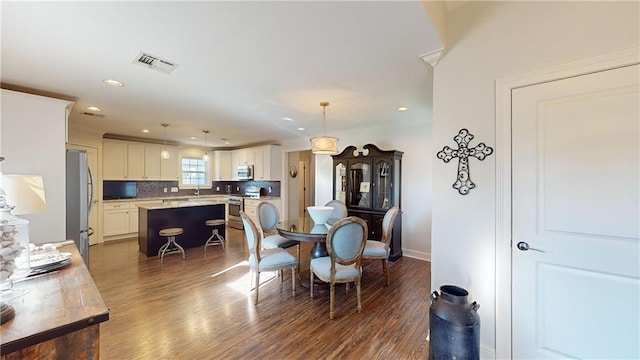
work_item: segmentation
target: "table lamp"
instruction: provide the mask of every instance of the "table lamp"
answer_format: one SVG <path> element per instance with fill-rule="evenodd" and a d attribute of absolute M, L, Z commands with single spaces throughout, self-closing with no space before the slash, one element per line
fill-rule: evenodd
<path fill-rule="evenodd" d="M 34 175 L 2 175 L 0 185 L 0 324 L 10 320 L 15 314 L 15 310 L 9 305 L 2 303 L 4 301 L 27 293 L 13 288 L 14 281 L 28 276 L 30 271 L 29 262 L 29 234 L 28 230 L 29 221 L 14 215 L 32 214 L 46 211 L 46 202 L 42 176 Z"/>

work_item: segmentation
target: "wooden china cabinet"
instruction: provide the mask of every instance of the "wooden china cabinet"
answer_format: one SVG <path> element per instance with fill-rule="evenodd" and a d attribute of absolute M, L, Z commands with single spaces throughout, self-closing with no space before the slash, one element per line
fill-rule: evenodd
<path fill-rule="evenodd" d="M 387 210 L 396 205 L 401 209 L 401 163 L 403 152 L 395 150 L 381 150 L 373 144 L 363 145 L 363 151 L 357 151 L 356 146 L 348 146 L 339 154 L 332 156 L 334 169 L 333 178 L 333 198 L 342 201 L 346 204 L 349 216 L 358 216 L 367 222 L 370 240 L 381 240 L 383 218 Z M 390 260 L 395 260 L 402 256 L 401 225 L 402 210 L 400 211 L 396 219 L 390 244 Z"/>

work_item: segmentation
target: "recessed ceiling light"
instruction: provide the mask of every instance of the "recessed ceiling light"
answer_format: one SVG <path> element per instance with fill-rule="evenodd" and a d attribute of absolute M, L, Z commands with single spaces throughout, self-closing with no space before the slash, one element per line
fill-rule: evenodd
<path fill-rule="evenodd" d="M 192 140 L 196 140 L 197 138 L 193 136 L 191 136 L 190 139 Z"/>
<path fill-rule="evenodd" d="M 282 120 L 286 121 L 290 121 L 291 122 L 295 120 L 289 117 L 283 117 Z"/>
<path fill-rule="evenodd" d="M 110 79 L 106 79 L 102 81 L 104 83 L 111 86 L 118 87 L 122 87 L 125 85 L 121 82 L 116 80 Z"/>
<path fill-rule="evenodd" d="M 229 141 L 225 141 L 225 144 L 228 145 L 231 143 Z"/>
<path fill-rule="evenodd" d="M 401 106 L 397 108 L 396 111 L 401 112 L 407 111 L 409 108 L 406 106 Z"/>
<path fill-rule="evenodd" d="M 151 132 L 147 129 L 144 129 L 140 132 L 146 133 L 150 133 Z"/>
<path fill-rule="evenodd" d="M 86 107 L 87 110 L 95 112 L 100 112 L 102 111 L 101 108 L 94 106 L 90 106 Z"/>
<path fill-rule="evenodd" d="M 300 127 L 296 129 L 299 131 L 303 131 L 306 129 L 304 127 Z"/>

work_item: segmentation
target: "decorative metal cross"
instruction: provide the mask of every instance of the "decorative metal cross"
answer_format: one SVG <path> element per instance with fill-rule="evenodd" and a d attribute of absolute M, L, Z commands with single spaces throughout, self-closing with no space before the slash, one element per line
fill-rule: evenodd
<path fill-rule="evenodd" d="M 483 143 L 480 143 L 476 146 L 472 148 L 468 147 L 469 142 L 475 137 L 466 129 L 461 129 L 458 134 L 458 135 L 453 138 L 458 145 L 458 149 L 452 149 L 447 146 L 437 153 L 437 157 L 447 163 L 452 159 L 457 157 L 459 159 L 457 180 L 452 185 L 453 188 L 458 190 L 461 195 L 465 195 L 476 186 L 470 179 L 468 157 L 474 157 L 480 160 L 484 160 L 486 156 L 492 155 L 493 149 L 487 146 Z"/>

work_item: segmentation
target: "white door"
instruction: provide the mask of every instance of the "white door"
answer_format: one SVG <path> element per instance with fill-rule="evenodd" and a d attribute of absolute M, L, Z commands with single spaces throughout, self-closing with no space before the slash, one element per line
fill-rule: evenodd
<path fill-rule="evenodd" d="M 639 66 L 635 65 L 516 89 L 512 93 L 512 272 L 512 341 L 513 357 L 542 359 L 561 358 L 640 359 L 640 249 L 639 245 L 640 191 L 640 117 Z"/>

